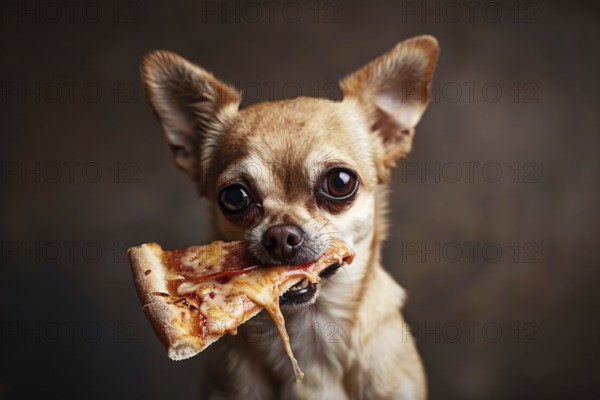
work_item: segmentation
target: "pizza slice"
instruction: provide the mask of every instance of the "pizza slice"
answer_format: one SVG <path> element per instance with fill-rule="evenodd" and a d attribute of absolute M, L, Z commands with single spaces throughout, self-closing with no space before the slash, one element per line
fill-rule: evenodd
<path fill-rule="evenodd" d="M 143 244 L 128 250 L 136 287 L 142 306 L 156 333 L 168 350 L 168 357 L 174 360 L 181 360 L 194 356 L 227 333 L 236 334 L 238 327 L 264 309 L 270 314 L 281 336 L 286 351 L 291 361 L 298 382 L 302 381 L 303 375 L 292 352 L 279 304 L 279 297 L 295 285 L 320 282 L 319 274 L 328 269 L 352 262 L 354 254 L 343 241 L 333 240 L 326 251 L 317 261 L 297 266 L 261 267 L 250 257 L 246 242 L 228 242 L 216 241 L 204 246 L 196 246 L 170 251 L 164 250 L 156 243 Z"/>

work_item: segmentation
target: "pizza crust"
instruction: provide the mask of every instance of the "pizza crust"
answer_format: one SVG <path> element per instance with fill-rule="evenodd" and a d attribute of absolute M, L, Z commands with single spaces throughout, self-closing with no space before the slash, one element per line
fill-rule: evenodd
<path fill-rule="evenodd" d="M 187 329 L 181 317 L 181 308 L 168 302 L 166 298 L 155 293 L 169 293 L 166 285 L 167 281 L 164 267 L 161 260 L 163 251 L 162 247 L 155 243 L 148 243 L 128 249 L 128 254 L 133 273 L 138 295 L 142 304 L 142 309 L 149 319 L 156 334 L 167 349 L 169 358 L 176 361 L 183 360 L 194 356 L 224 335 L 207 335 L 204 339 L 188 334 L 191 329 Z M 259 310 L 252 316 L 257 314 Z"/>

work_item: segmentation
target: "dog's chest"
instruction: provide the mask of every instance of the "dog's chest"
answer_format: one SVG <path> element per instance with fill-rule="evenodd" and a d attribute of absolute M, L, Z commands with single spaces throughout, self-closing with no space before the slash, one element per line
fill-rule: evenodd
<path fill-rule="evenodd" d="M 351 341 L 352 311 L 349 307 L 326 300 L 332 293 L 322 293 L 316 304 L 310 307 L 288 310 L 284 310 L 287 330 L 293 352 L 303 370 L 316 366 L 341 372 L 349 356 L 348 350 Z M 244 345 L 252 348 L 252 354 L 261 354 L 264 366 L 271 367 L 273 373 L 285 379 L 293 376 L 291 366 L 277 330 L 267 312 L 263 312 L 240 328 L 238 337 L 244 341 Z"/>

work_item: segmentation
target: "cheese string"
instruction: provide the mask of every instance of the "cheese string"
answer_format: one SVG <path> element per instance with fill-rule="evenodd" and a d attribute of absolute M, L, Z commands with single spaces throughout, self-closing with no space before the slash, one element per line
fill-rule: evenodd
<path fill-rule="evenodd" d="M 280 309 L 279 303 L 279 299 L 276 300 L 264 305 L 265 308 L 270 315 L 274 322 L 283 341 L 284 347 L 292 364 L 293 369 L 295 374 L 297 383 L 301 383 L 304 377 L 304 374 L 301 370 L 296 359 L 293 354 L 290 343 L 289 336 L 286 329 L 283 316 Z"/>

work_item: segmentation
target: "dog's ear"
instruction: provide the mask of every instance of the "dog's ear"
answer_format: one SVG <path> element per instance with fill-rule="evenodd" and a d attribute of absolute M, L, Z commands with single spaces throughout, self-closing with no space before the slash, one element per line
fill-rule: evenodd
<path fill-rule="evenodd" d="M 345 98 L 350 98 L 357 101 L 367 110 L 372 131 L 379 137 L 376 158 L 380 182 L 388 178 L 390 168 L 395 165 L 396 160 L 410 152 L 415 128 L 421 117 L 429 101 L 429 89 L 439 53 L 439 48 L 436 39 L 430 36 L 420 36 L 401 42 L 391 50 L 339 82 Z"/>
<path fill-rule="evenodd" d="M 241 99 L 239 94 L 234 89 L 218 80 L 210 73 L 171 52 L 160 50 L 147 52 L 142 61 L 142 77 L 149 101 L 165 133 L 173 153 L 175 163 L 201 186 L 205 178 L 203 175 L 207 168 L 209 153 L 228 120 L 237 112 Z"/>

